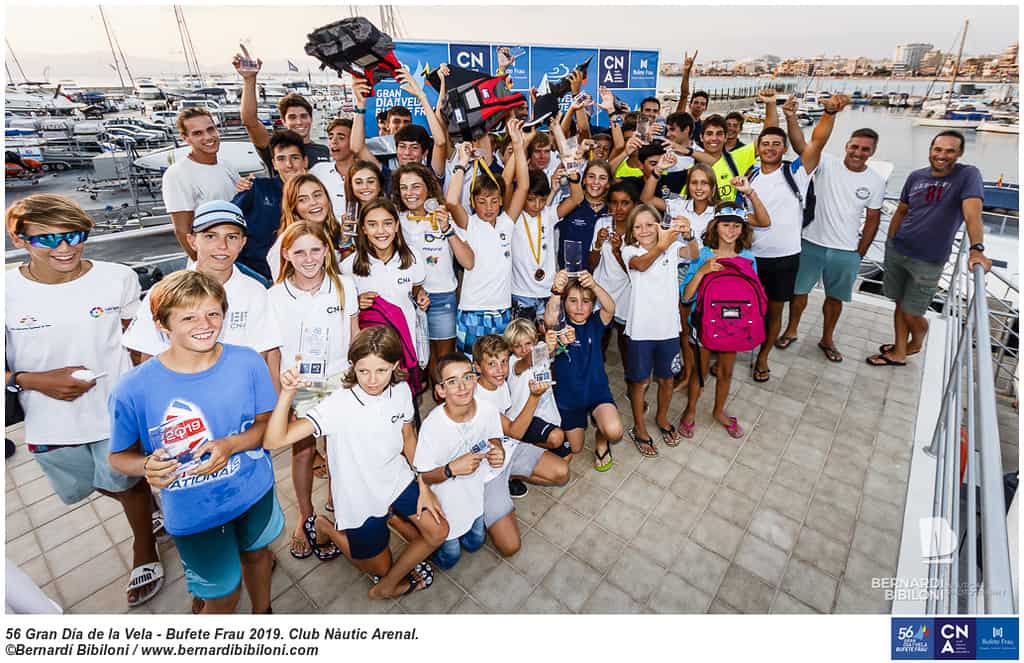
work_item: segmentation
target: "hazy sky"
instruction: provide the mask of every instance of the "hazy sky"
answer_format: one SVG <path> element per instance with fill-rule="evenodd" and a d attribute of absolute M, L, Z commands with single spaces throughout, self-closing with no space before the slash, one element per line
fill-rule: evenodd
<path fill-rule="evenodd" d="M 398 6 L 403 38 L 429 40 L 503 41 L 588 46 L 660 47 L 663 61 L 680 61 L 683 49 L 699 49 L 701 60 L 729 57 L 740 59 L 770 53 L 783 57 L 814 54 L 863 55 L 874 58 L 891 57 L 896 43 L 927 42 L 948 51 L 965 17 L 972 20 L 966 47 L 968 53 L 1001 51 L 1018 37 L 1018 8 L 1014 5 L 995 6 L 918 4 L 898 6 L 675 6 L 580 6 Z M 274 72 L 282 69 L 289 58 L 304 70 L 318 63 L 304 55 L 305 35 L 314 28 L 350 15 L 348 4 L 330 7 L 279 3 L 272 6 L 185 6 L 185 13 L 201 66 L 209 70 L 230 71 L 230 58 L 243 38 Z M 30 78 L 42 76 L 43 66 L 51 66 L 50 79 L 104 71 L 111 58 L 96 5 L 56 6 L 6 6 L 6 35 Z M 139 73 L 153 72 L 162 63 L 184 70 L 184 61 L 171 5 L 105 6 L 109 21 L 131 66 Z M 359 11 L 377 22 L 377 5 L 363 5 Z M 728 29 L 729 39 L 718 39 L 718 25 Z"/>

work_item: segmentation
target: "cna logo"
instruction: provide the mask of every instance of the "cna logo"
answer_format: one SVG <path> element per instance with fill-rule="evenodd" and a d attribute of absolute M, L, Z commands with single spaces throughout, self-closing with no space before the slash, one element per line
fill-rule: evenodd
<path fill-rule="evenodd" d="M 968 618 L 964 619 L 934 619 L 935 638 L 934 649 L 935 657 L 939 659 L 950 658 L 960 659 L 965 658 L 974 658 L 975 652 L 975 625 L 973 619 Z"/>
<path fill-rule="evenodd" d="M 89 313 L 92 318 L 98 318 L 102 316 L 105 310 L 101 307 L 97 306 L 90 309 Z"/>
<path fill-rule="evenodd" d="M 905 619 L 893 618 L 892 625 L 892 659 L 929 659 L 934 657 L 933 624 L 932 619 Z"/>

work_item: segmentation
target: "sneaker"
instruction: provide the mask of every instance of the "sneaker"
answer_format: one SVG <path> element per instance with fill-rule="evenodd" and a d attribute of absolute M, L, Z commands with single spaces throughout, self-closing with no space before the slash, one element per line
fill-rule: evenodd
<path fill-rule="evenodd" d="M 13 456 L 16 451 L 16 446 L 14 442 L 9 439 L 5 439 L 5 459 Z"/>
<path fill-rule="evenodd" d="M 526 483 L 519 479 L 510 479 L 508 484 L 510 496 L 517 499 L 525 496 L 528 492 L 528 487 Z"/>

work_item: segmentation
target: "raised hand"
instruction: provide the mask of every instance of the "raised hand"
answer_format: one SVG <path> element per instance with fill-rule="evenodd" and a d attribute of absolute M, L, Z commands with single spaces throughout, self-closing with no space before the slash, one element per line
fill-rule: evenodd
<path fill-rule="evenodd" d="M 799 101 L 794 95 L 790 95 L 782 106 L 782 110 L 785 116 L 788 117 L 795 115 L 799 106 Z"/>
<path fill-rule="evenodd" d="M 523 145 L 525 141 L 523 130 L 524 121 L 516 118 L 511 118 L 506 121 L 506 127 L 511 141 L 513 145 L 518 146 Z"/>
<path fill-rule="evenodd" d="M 692 68 L 695 62 L 698 52 L 696 49 L 691 57 L 691 55 L 687 55 L 684 50 L 684 70 L 688 71 L 692 70 Z"/>
<path fill-rule="evenodd" d="M 744 194 L 749 194 L 752 190 L 752 186 L 750 183 L 748 178 L 744 176 L 733 177 L 730 183 L 736 190 Z"/>
<path fill-rule="evenodd" d="M 243 79 L 256 78 L 261 70 L 263 60 L 255 59 L 256 67 L 251 67 L 252 60 L 244 57 L 240 54 L 235 54 L 232 60 L 232 65 L 236 71 Z"/>
<path fill-rule="evenodd" d="M 584 271 L 577 277 L 581 286 L 585 288 L 591 289 L 595 287 L 595 282 L 591 273 L 587 271 Z"/>
<path fill-rule="evenodd" d="M 601 86 L 598 89 L 600 100 L 598 107 L 608 113 L 614 112 L 614 95 L 607 87 Z"/>
<path fill-rule="evenodd" d="M 768 88 L 764 88 L 758 91 L 757 97 L 762 103 L 775 105 L 777 93 L 775 89 L 770 87 Z"/>
<path fill-rule="evenodd" d="M 834 113 L 842 111 L 850 102 L 850 96 L 843 94 L 836 94 L 822 101 L 822 105 L 827 112 Z"/>
<path fill-rule="evenodd" d="M 567 271 L 563 269 L 557 272 L 553 281 L 552 290 L 559 293 L 563 291 L 570 278 Z"/>
<path fill-rule="evenodd" d="M 352 88 L 355 106 L 360 109 L 364 109 L 366 104 L 366 98 L 371 94 L 371 88 L 366 80 L 354 77 L 352 78 Z"/>

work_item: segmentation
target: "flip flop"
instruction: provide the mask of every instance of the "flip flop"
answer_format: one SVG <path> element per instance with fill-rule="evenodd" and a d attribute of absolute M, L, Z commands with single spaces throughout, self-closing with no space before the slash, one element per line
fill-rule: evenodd
<path fill-rule="evenodd" d="M 906 361 L 897 361 L 892 359 L 885 354 L 876 354 L 866 358 L 866 363 L 872 366 L 879 367 L 889 366 L 898 367 L 906 366 Z"/>
<path fill-rule="evenodd" d="M 881 344 L 878 348 L 880 354 L 888 354 L 896 348 L 894 344 L 888 343 L 890 344 Z M 907 356 L 917 355 L 921 350 L 911 351 L 908 350 L 906 353 Z"/>
<path fill-rule="evenodd" d="M 819 342 L 818 346 L 823 352 L 828 360 L 834 363 L 838 363 L 843 361 L 843 355 L 833 346 L 827 346 Z"/>
<path fill-rule="evenodd" d="M 136 591 L 136 600 L 127 602 L 130 608 L 139 607 L 154 597 L 162 587 L 164 582 L 164 570 L 161 562 L 157 561 L 139 565 L 132 570 L 126 591 Z M 141 590 L 148 585 L 150 589 L 144 592 Z"/>
<path fill-rule="evenodd" d="M 723 426 L 731 437 L 735 439 L 742 438 L 745 434 L 743 428 L 739 425 L 737 417 L 731 416 L 725 413 L 731 423 L 727 426 L 723 425 Z"/>
<path fill-rule="evenodd" d="M 341 555 L 341 552 L 331 540 L 326 543 L 322 543 L 317 541 L 318 536 L 316 528 L 316 520 L 317 516 L 314 514 L 305 520 L 303 524 L 303 528 L 306 538 L 312 549 L 312 553 L 321 561 L 327 561 L 332 560 Z"/>
<path fill-rule="evenodd" d="M 659 456 L 657 450 L 652 439 L 648 438 L 641 438 L 637 436 L 635 427 L 629 430 L 629 435 L 637 449 L 639 453 L 645 457 L 651 458 Z M 654 451 L 644 451 L 643 446 L 647 446 Z"/>
<path fill-rule="evenodd" d="M 755 382 L 762 383 L 769 381 L 770 377 L 770 369 L 757 369 L 755 368 L 753 372 L 752 378 Z"/>
<path fill-rule="evenodd" d="M 662 436 L 662 440 L 665 445 L 671 447 L 675 447 L 679 445 L 681 440 L 681 437 L 675 426 L 670 425 L 669 428 L 665 429 L 658 426 Z"/>
<path fill-rule="evenodd" d="M 687 422 L 682 419 L 681 418 L 678 424 L 678 429 L 681 436 L 688 439 L 693 439 L 695 432 L 695 421 Z"/>
<path fill-rule="evenodd" d="M 595 449 L 595 462 L 594 469 L 599 472 L 605 472 L 611 469 L 614 462 L 611 455 L 610 444 L 604 454 L 599 454 Z"/>
<path fill-rule="evenodd" d="M 289 552 L 293 558 L 300 559 L 305 559 L 313 555 L 313 549 L 302 545 L 305 544 L 308 546 L 308 542 L 305 536 L 297 536 L 293 534 L 291 537 L 291 543 L 289 548 Z"/>
<path fill-rule="evenodd" d="M 794 342 L 798 340 L 798 337 L 794 336 L 780 336 L 774 343 L 775 347 L 779 349 L 784 350 L 791 346 Z"/>

